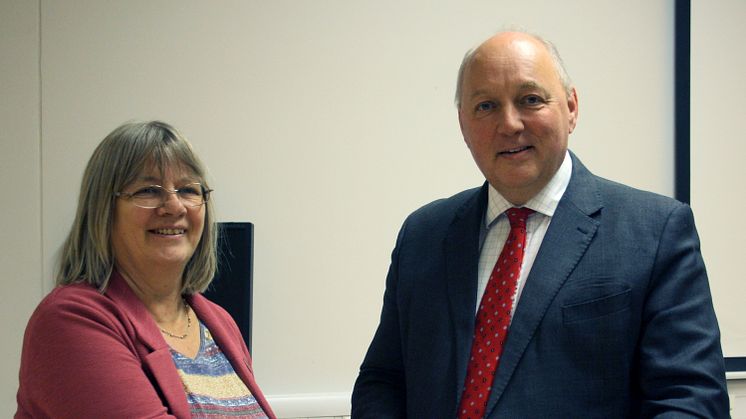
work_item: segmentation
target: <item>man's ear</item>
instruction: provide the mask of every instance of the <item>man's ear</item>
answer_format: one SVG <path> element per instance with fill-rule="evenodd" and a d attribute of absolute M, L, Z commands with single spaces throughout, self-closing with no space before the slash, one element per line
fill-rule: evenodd
<path fill-rule="evenodd" d="M 568 119 L 569 133 L 573 132 L 577 123 L 578 113 L 578 100 L 577 96 L 576 89 L 573 87 L 569 96 L 567 99 L 567 104 L 569 112 Z"/>
<path fill-rule="evenodd" d="M 464 126 L 462 118 L 463 118 L 461 105 L 460 107 L 460 104 L 457 109 L 457 113 L 459 124 L 460 130 L 462 134 L 462 137 L 467 146 L 468 148 L 469 146 L 469 142 L 468 144 L 467 138 L 464 132 Z"/>

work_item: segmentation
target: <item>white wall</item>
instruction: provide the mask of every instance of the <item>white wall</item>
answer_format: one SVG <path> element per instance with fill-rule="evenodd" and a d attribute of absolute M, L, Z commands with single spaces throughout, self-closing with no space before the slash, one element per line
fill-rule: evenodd
<path fill-rule="evenodd" d="M 746 322 L 744 318 L 744 303 L 746 299 L 746 270 L 742 262 L 746 256 L 746 248 L 743 244 L 746 229 L 737 214 L 746 206 L 746 195 L 742 192 L 746 173 L 746 134 L 744 134 L 743 121 L 746 114 L 746 84 L 743 70 L 746 66 L 746 51 L 741 44 L 746 37 L 746 26 L 742 23 L 746 15 L 746 2 L 742 0 L 720 0 L 713 2 L 692 2 L 692 39 L 691 138 L 692 170 L 691 200 L 702 242 L 703 254 L 706 259 L 717 313 L 723 335 L 723 347 L 726 357 L 746 357 Z"/>
<path fill-rule="evenodd" d="M 0 417 L 10 417 L 15 410 L 15 399 L 21 343 L 24 327 L 30 313 L 42 295 L 42 235 L 40 219 L 41 203 L 40 181 L 42 173 L 40 164 L 39 51 L 39 3 L 31 1 L 4 1 L 0 2 L 0 181 L 5 192 L 1 196 L 0 239 L 0 268 L 3 290 L 0 294 L 0 329 L 3 343 L 0 347 Z"/>
<path fill-rule="evenodd" d="M 570 145 L 597 174 L 669 195 L 673 194 L 673 2 L 579 0 L 571 2 L 445 1 L 434 5 L 426 1 L 223 1 L 219 2 L 134 0 L 126 2 L 88 0 L 27 2 L 2 0 L 2 48 L 21 57 L 3 64 L 1 82 L 19 86 L 14 107 L 26 103 L 27 110 L 2 108 L 2 125 L 10 124 L 19 133 L 3 139 L 3 179 L 18 181 L 27 200 L 14 195 L 3 208 L 3 230 L 12 232 L 4 243 L 2 265 L 14 299 L 2 304 L 4 328 L 12 331 L 3 365 L 1 401 L 12 400 L 22 328 L 31 306 L 52 286 L 53 262 L 72 220 L 80 175 L 94 147 L 110 130 L 125 120 L 160 118 L 177 125 L 191 140 L 211 170 L 220 220 L 255 222 L 255 293 L 254 354 L 257 379 L 283 415 L 344 414 L 357 370 L 377 323 L 389 255 L 402 218 L 422 204 L 481 183 L 482 179 L 461 139 L 452 100 L 456 71 L 465 50 L 504 25 L 519 24 L 556 42 L 579 89 L 580 121 Z M 0 406 L 0 416 L 9 416 L 15 405 Z"/>

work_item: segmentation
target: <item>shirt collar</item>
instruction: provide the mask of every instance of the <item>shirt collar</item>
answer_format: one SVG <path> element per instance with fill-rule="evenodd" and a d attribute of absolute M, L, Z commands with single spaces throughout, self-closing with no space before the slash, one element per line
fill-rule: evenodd
<path fill-rule="evenodd" d="M 572 159 L 567 151 L 564 160 L 560 167 L 546 186 L 537 194 L 528 201 L 524 206 L 544 215 L 552 217 L 569 183 L 572 172 Z M 488 206 L 485 215 L 485 227 L 489 228 L 502 213 L 514 206 L 507 200 L 490 184 L 488 188 Z"/>

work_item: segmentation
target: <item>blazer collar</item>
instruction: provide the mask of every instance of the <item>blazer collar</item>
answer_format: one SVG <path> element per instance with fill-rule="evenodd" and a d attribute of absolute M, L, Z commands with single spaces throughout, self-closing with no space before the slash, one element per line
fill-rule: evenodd
<path fill-rule="evenodd" d="M 131 333 L 145 348 L 145 353 L 140 353 L 144 363 L 151 372 L 154 380 L 167 405 L 174 416 L 187 418 L 191 415 L 181 379 L 171 357 L 170 348 L 163 338 L 159 328 L 143 303 L 130 287 L 118 271 L 114 270 L 109 281 L 109 284 L 105 292 L 124 313 L 132 328 Z"/>
<path fill-rule="evenodd" d="M 486 417 L 494 409 L 508 384 L 523 354 L 528 346 L 553 300 L 591 243 L 600 223 L 594 215 L 603 208 L 601 196 L 595 183 L 595 178 L 572 152 L 573 170 L 569 185 L 551 221 L 538 253 L 516 309 L 502 354 L 499 368 L 493 384 L 486 412 Z"/>

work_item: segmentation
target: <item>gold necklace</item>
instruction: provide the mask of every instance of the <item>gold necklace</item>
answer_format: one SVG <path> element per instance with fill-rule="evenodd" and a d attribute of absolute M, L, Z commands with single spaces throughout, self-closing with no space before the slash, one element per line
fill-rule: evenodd
<path fill-rule="evenodd" d="M 190 327 L 191 327 L 191 318 L 189 314 L 189 309 L 187 304 L 185 300 L 183 300 L 184 307 L 186 312 L 187 323 L 187 327 L 185 333 L 182 335 L 177 335 L 167 331 L 164 329 L 159 327 L 161 332 L 166 335 L 173 338 L 181 340 L 185 339 L 188 336 Z"/>

